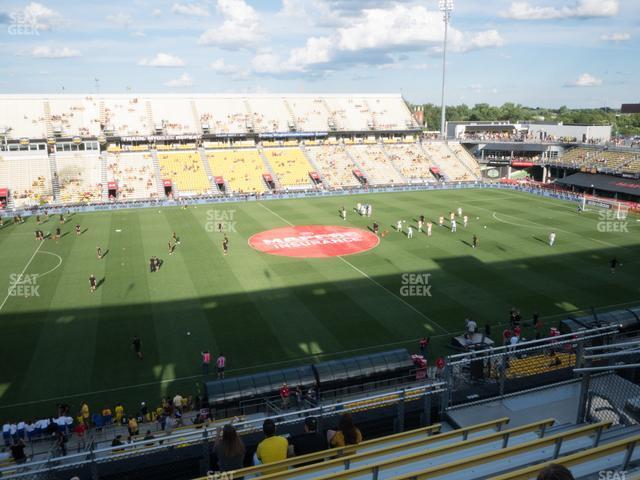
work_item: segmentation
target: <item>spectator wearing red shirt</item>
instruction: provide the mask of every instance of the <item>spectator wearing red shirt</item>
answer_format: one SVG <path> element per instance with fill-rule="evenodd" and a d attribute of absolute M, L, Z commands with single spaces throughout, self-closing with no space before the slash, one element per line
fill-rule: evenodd
<path fill-rule="evenodd" d="M 287 409 L 288 409 L 290 397 L 290 390 L 286 383 L 283 383 L 280 389 L 280 396 L 282 403 L 282 408 L 286 410 Z"/>
<path fill-rule="evenodd" d="M 510 341 L 512 334 L 511 330 L 507 329 L 506 328 L 503 332 L 503 345 L 508 346 L 506 345 L 510 345 Z"/>

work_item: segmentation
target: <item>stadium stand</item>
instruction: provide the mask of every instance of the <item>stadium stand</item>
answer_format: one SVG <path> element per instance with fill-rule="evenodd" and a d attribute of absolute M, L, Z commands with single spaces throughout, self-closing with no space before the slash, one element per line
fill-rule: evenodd
<path fill-rule="evenodd" d="M 242 149 L 226 150 L 207 151 L 206 154 L 211 170 L 214 176 L 222 176 L 231 191 L 238 193 L 257 193 L 264 192 L 266 188 L 262 175 L 265 171 L 263 162 L 257 149 Z"/>
<path fill-rule="evenodd" d="M 24 98 L 8 95 L 0 95 L 0 130 L 7 130 L 11 138 L 45 138 L 47 133 L 43 99 L 28 97 Z"/>
<path fill-rule="evenodd" d="M 160 166 L 160 171 L 162 179 L 171 179 L 181 194 L 190 195 L 197 195 L 211 193 L 211 184 L 207 176 L 198 151 L 188 151 L 185 152 L 157 153 Z"/>
<path fill-rule="evenodd" d="M 194 102 L 190 99 L 184 99 L 168 98 L 161 101 L 152 101 L 151 104 L 152 115 L 156 131 L 160 129 L 165 133 L 169 135 L 192 134 L 198 132 L 200 127 L 198 116 L 196 112 Z"/>
<path fill-rule="evenodd" d="M 405 103 L 399 102 L 395 99 L 387 97 L 380 97 L 369 100 L 368 104 L 371 110 L 373 126 L 376 130 L 401 130 L 409 128 L 416 128 L 416 124 Z"/>
<path fill-rule="evenodd" d="M 145 101 L 141 98 L 129 96 L 105 96 L 100 109 L 100 117 L 108 131 L 113 131 L 114 134 L 125 136 L 130 135 L 147 135 L 153 133 L 150 111 L 147 110 Z"/>
<path fill-rule="evenodd" d="M 470 173 L 447 146 L 441 142 L 423 142 L 422 146 L 429 157 L 436 160 L 439 166 L 450 181 L 467 181 L 472 179 Z"/>
<path fill-rule="evenodd" d="M 118 193 L 119 200 L 133 200 L 154 198 L 157 197 L 158 185 L 154 170 L 153 161 L 150 153 L 122 153 L 116 152 L 108 154 L 108 179 L 117 183 Z"/>
<path fill-rule="evenodd" d="M 200 114 L 200 121 L 202 125 L 208 125 L 211 133 L 245 133 L 248 131 L 249 115 L 242 97 L 219 98 L 210 98 L 206 97 L 198 100 L 197 107 Z"/>
<path fill-rule="evenodd" d="M 368 175 L 369 182 L 374 185 L 384 185 L 405 183 L 406 181 L 394 166 L 392 162 L 379 145 L 356 145 L 345 148 L 350 156 L 357 162 Z"/>
<path fill-rule="evenodd" d="M 102 175 L 101 160 L 98 151 L 91 152 L 87 151 L 83 152 L 79 151 L 77 152 L 60 152 L 56 154 L 56 159 L 58 179 L 60 190 L 60 196 L 59 201 L 66 203 L 91 202 L 96 202 L 101 200 L 102 196 Z"/>
<path fill-rule="evenodd" d="M 365 98 L 345 97 L 327 97 L 326 101 L 335 120 L 337 129 L 349 131 L 366 131 L 373 129 L 373 118 L 369 107 Z"/>
<path fill-rule="evenodd" d="M 301 150 L 297 148 L 265 148 L 263 151 L 268 161 L 279 180 L 281 185 L 286 189 L 305 188 L 311 187 L 312 183 L 309 174 L 314 170 Z"/>
<path fill-rule="evenodd" d="M 89 96 L 81 98 L 76 97 L 56 96 L 52 96 L 47 102 L 50 112 L 50 120 L 54 135 L 58 135 L 67 137 L 76 136 L 96 136 L 100 134 L 99 105 L 96 98 Z"/>
<path fill-rule="evenodd" d="M 396 167 L 402 175 L 411 181 L 434 181 L 435 179 L 429 168 L 434 166 L 430 160 L 420 149 L 418 145 L 414 144 L 385 144 L 384 149 Z"/>
<path fill-rule="evenodd" d="M 320 173 L 326 184 L 332 188 L 353 187 L 359 186 L 360 182 L 355 176 L 353 172 L 357 167 L 349 156 L 345 151 L 345 147 L 341 145 L 306 146 L 306 150 L 319 167 Z"/>
<path fill-rule="evenodd" d="M 477 160 L 458 142 L 453 142 L 449 141 L 448 145 L 451 151 L 455 154 L 457 158 L 469 171 L 471 175 L 469 178 L 470 180 L 479 179 L 481 178 L 481 174 L 479 166 Z"/>
<path fill-rule="evenodd" d="M 319 131 L 317 132 L 327 131 L 329 127 L 330 112 L 326 104 L 322 98 L 308 96 L 296 96 L 286 99 L 294 114 L 296 129 L 300 131 Z"/>
<path fill-rule="evenodd" d="M 563 155 L 559 156 L 553 163 L 557 165 L 580 169 L 627 173 L 640 173 L 640 156 L 637 152 L 614 150 L 606 150 L 598 148 L 592 148 L 576 147 L 568 151 Z"/>
<path fill-rule="evenodd" d="M 249 103 L 253 115 L 252 119 L 255 132 L 288 132 L 291 115 L 287 108 L 283 98 L 271 97 L 251 97 Z"/>
<path fill-rule="evenodd" d="M 51 202 L 53 198 L 53 193 L 51 169 L 49 159 L 45 151 L 28 151 L 26 152 L 0 152 L 0 178 L 6 178 L 8 187 L 16 207 L 27 207 Z"/>

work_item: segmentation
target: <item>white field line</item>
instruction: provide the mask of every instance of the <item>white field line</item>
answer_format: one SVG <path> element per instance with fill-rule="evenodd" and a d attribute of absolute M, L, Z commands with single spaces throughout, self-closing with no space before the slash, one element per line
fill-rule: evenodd
<path fill-rule="evenodd" d="M 32 262 L 38 252 L 44 243 L 43 241 L 40 241 L 38 246 L 15 282 L 9 287 L 8 292 L 2 303 L 0 305 L 0 312 L 2 310 L 18 284 L 19 284 L 26 271 Z"/>

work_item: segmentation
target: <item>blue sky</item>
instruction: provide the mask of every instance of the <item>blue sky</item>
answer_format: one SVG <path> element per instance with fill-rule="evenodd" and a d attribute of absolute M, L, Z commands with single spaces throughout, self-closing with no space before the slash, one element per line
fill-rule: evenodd
<path fill-rule="evenodd" d="M 226 0 L 176 1 L 125 0 L 75 2 L 52 0 L 29 2 L 5 0 L 0 4 L 0 93 L 79 93 L 106 92 L 323 93 L 401 93 L 412 102 L 440 102 L 442 20 L 437 0 Z M 454 0 L 448 48 L 448 103 L 500 103 L 511 101 L 529 105 L 591 107 L 640 101 L 640 0 Z"/>

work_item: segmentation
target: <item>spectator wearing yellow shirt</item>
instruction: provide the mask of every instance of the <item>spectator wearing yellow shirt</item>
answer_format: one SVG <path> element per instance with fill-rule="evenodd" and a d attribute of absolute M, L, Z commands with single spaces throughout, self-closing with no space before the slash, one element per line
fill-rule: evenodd
<path fill-rule="evenodd" d="M 124 409 L 123 405 L 120 403 L 116 405 L 115 410 L 115 414 L 114 423 L 118 425 L 122 425 L 123 424 L 124 414 Z"/>
<path fill-rule="evenodd" d="M 85 425 L 89 426 L 90 420 L 90 411 L 87 403 L 83 401 L 81 408 L 81 412 L 82 420 Z"/>
<path fill-rule="evenodd" d="M 359 429 L 353 424 L 353 420 L 350 413 L 346 413 L 341 416 L 337 431 L 331 430 L 327 431 L 327 438 L 331 447 L 343 447 L 347 445 L 355 445 L 362 442 L 362 435 Z"/>
<path fill-rule="evenodd" d="M 276 430 L 275 421 L 268 419 L 263 422 L 263 432 L 266 438 L 258 444 L 256 455 L 257 460 L 263 464 L 271 463 L 287 459 L 288 445 L 288 440 L 281 436 L 276 436 Z M 283 467 L 282 471 L 286 470 L 288 467 Z"/>

